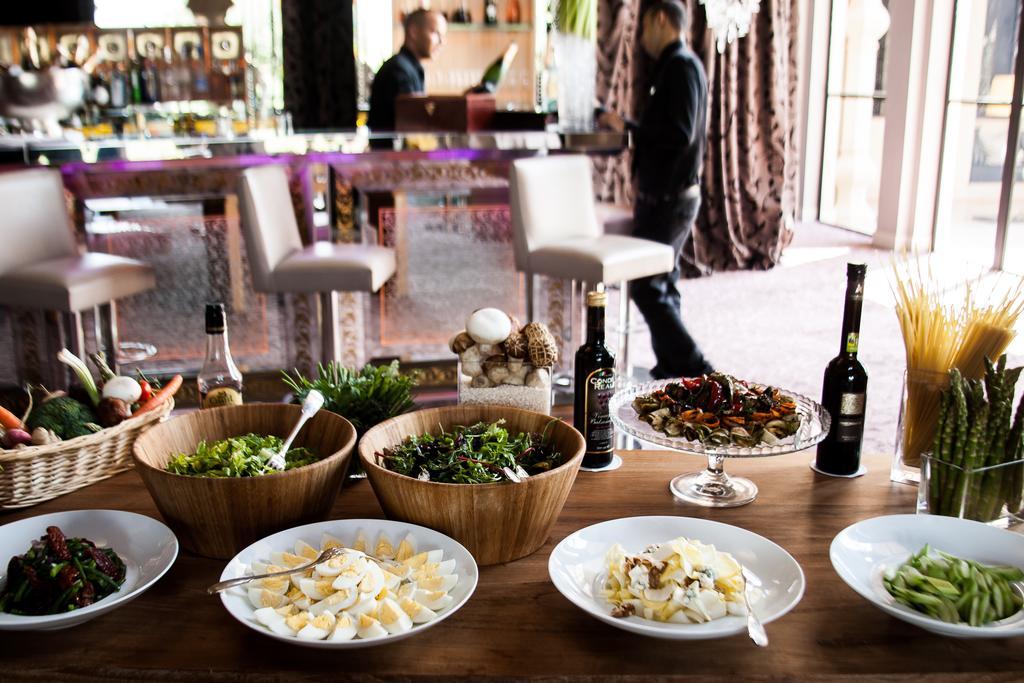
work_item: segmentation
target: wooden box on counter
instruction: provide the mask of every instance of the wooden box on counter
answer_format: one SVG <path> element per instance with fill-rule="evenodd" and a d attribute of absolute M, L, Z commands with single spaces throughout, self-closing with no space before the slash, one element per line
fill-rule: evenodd
<path fill-rule="evenodd" d="M 395 100 L 396 118 L 396 130 L 402 132 L 473 132 L 491 129 L 496 109 L 496 101 L 493 94 L 468 94 L 466 95 L 400 95 Z"/>

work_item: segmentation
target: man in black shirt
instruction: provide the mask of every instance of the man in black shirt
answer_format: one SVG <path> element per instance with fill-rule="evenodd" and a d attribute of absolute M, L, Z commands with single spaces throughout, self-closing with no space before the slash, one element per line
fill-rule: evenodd
<path fill-rule="evenodd" d="M 404 22 L 404 43 L 399 52 L 385 62 L 378 71 L 372 83 L 369 114 L 367 123 L 372 132 L 386 132 L 395 130 L 395 98 L 401 94 L 424 93 L 424 72 L 421 62 L 436 55 L 442 46 L 447 29 L 447 23 L 443 15 L 435 11 L 419 9 L 408 14 Z"/>
<path fill-rule="evenodd" d="M 676 285 L 681 273 L 679 254 L 693 227 L 700 205 L 700 179 L 706 139 L 707 109 L 707 78 L 701 62 L 687 46 L 683 38 L 687 18 L 685 9 L 678 0 L 662 0 L 648 8 L 643 17 L 641 43 L 645 52 L 656 61 L 649 99 L 639 123 L 629 122 L 613 112 L 602 113 L 600 123 L 616 130 L 631 129 L 634 143 L 634 235 L 674 246 L 676 253 L 676 267 L 671 273 L 633 281 L 630 285 L 630 294 L 647 321 L 657 362 L 650 374 L 657 379 L 697 375 L 711 371 L 711 367 L 684 326 L 680 316 L 680 295 Z"/>

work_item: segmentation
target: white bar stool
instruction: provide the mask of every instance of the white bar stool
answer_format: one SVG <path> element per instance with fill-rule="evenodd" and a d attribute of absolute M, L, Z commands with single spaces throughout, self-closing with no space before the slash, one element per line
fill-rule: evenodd
<path fill-rule="evenodd" d="M 395 252 L 389 248 L 371 245 L 319 242 L 303 247 L 292 203 L 286 170 L 281 166 L 267 165 L 247 169 L 242 173 L 239 191 L 241 224 L 245 239 L 255 290 L 263 293 L 319 293 L 320 308 L 319 321 L 322 344 L 322 360 L 326 363 L 340 358 L 339 339 L 335 332 L 338 313 L 335 292 L 344 291 L 373 293 L 377 291 L 396 272 Z"/>
<path fill-rule="evenodd" d="M 84 251 L 78 245 L 73 224 L 67 212 L 63 184 L 58 170 L 38 168 L 0 174 L 0 205 L 4 209 L 0 221 L 0 238 L 6 247 L 0 250 L 0 305 L 56 312 L 60 313 L 59 344 L 69 346 L 79 357 L 85 353 L 81 312 L 91 309 L 95 312 L 97 346 L 106 354 L 109 364 L 116 370 L 118 344 L 116 324 L 116 300 L 148 290 L 155 286 L 154 270 L 143 262 L 105 253 Z M 63 385 L 67 373 L 52 373 L 51 380 Z"/>
<path fill-rule="evenodd" d="M 606 230 L 607 217 L 599 219 L 593 196 L 592 171 L 589 159 L 582 155 L 558 155 L 520 159 L 513 162 L 510 175 L 510 194 L 516 268 L 526 274 L 528 315 L 532 320 L 534 308 L 533 275 L 540 275 L 572 281 L 574 300 L 580 284 L 584 291 L 600 282 L 620 284 L 620 296 L 618 360 L 628 377 L 630 366 L 628 355 L 629 304 L 628 283 L 633 280 L 672 272 L 676 253 L 671 246 L 623 234 L 612 234 Z M 570 320 L 582 320 L 586 312 L 573 310 Z"/>

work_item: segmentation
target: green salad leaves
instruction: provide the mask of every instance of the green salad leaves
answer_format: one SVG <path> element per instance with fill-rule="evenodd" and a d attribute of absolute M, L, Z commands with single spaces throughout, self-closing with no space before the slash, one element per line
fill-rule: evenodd
<path fill-rule="evenodd" d="M 504 419 L 491 423 L 480 422 L 470 426 L 458 426 L 451 432 L 441 432 L 437 437 L 429 434 L 409 437 L 399 445 L 376 454 L 379 462 L 388 469 L 407 476 L 438 482 L 476 484 L 501 482 L 507 478 L 502 475 L 502 468 L 521 468 L 531 475 L 539 474 L 558 466 L 562 461 L 562 455 L 555 451 L 545 434 L 529 433 L 511 434 L 503 427 Z"/>
<path fill-rule="evenodd" d="M 229 438 L 208 443 L 201 441 L 193 454 L 179 454 L 171 458 L 166 467 L 167 471 L 181 475 L 221 478 L 228 477 L 250 477 L 277 472 L 267 464 L 268 459 L 260 454 L 264 447 L 275 453 L 284 444 L 281 438 L 274 436 L 261 436 L 251 433 L 243 436 Z M 318 461 L 321 458 L 308 448 L 290 448 L 286 455 L 286 470 L 304 466 Z"/>

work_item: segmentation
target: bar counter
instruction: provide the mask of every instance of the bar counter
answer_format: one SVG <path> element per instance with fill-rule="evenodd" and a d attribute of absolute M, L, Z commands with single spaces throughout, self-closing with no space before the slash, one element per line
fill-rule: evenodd
<path fill-rule="evenodd" d="M 269 134 L 230 138 L 202 137 L 68 141 L 52 141 L 15 137 L 0 138 L 0 163 L 10 168 L 44 164 L 59 169 L 71 200 L 72 214 L 86 248 L 145 261 L 155 269 L 157 288 L 117 303 L 117 327 L 122 342 L 156 346 L 157 354 L 137 366 L 150 375 L 194 374 L 201 363 L 204 343 L 199 316 L 205 301 L 226 302 L 235 359 L 249 379 L 251 397 L 278 401 L 283 393 L 278 378 L 280 368 L 310 369 L 319 361 L 316 295 L 267 295 L 254 291 L 238 216 L 237 186 L 243 169 L 273 163 L 287 167 L 301 241 L 373 242 L 395 248 L 400 269 L 376 297 L 341 293 L 335 334 L 341 341 L 341 361 L 350 366 L 390 358 L 426 364 L 428 381 L 454 387 L 454 366 L 446 342 L 471 310 L 492 305 L 524 316 L 524 283 L 513 262 L 507 179 L 510 162 L 520 157 L 555 153 L 616 154 L 626 147 L 627 137 L 616 133 L 561 133 L 552 131 L 399 134 L 373 137 L 390 147 L 378 150 L 364 130 L 287 135 Z M 14 309 L 0 312 L 0 339 L 13 339 L 13 344 L 0 344 L 0 386 L 60 382 L 41 373 L 58 349 L 47 349 L 42 341 L 54 337 L 52 326 L 38 311 Z M 557 335 L 568 318 L 566 289 L 561 282 L 541 283 L 538 310 Z M 86 319 L 86 346 L 92 348 L 90 319 Z"/>
<path fill-rule="evenodd" d="M 1024 640 L 958 640 L 936 636 L 886 615 L 848 589 L 831 567 L 828 555 L 832 538 L 849 524 L 875 516 L 913 512 L 916 489 L 888 482 L 889 458 L 867 457 L 868 475 L 854 480 L 828 479 L 808 469 L 809 453 L 730 463 L 730 469 L 755 478 L 762 492 L 755 503 L 741 508 L 712 510 L 677 504 L 667 489 L 668 481 L 683 470 L 700 467 L 700 459 L 653 451 L 626 451 L 621 470 L 599 474 L 580 473 L 549 542 L 532 556 L 505 565 L 481 568 L 478 589 L 462 609 L 427 632 L 387 645 L 347 651 L 324 652 L 285 644 L 260 635 L 235 622 L 216 597 L 205 595 L 204 588 L 218 579 L 225 563 L 181 554 L 167 575 L 138 599 L 80 627 L 58 632 L 6 633 L 0 641 L 5 680 L 70 680 L 99 677 L 114 680 L 266 680 L 337 679 L 366 681 L 542 678 L 547 680 L 814 681 L 1018 681 L 1024 678 Z M 743 527 L 777 542 L 796 558 L 808 578 L 806 593 L 793 612 L 766 626 L 771 645 L 760 650 L 744 635 L 705 641 L 664 641 L 627 633 L 591 618 L 562 597 L 548 579 L 547 560 L 556 543 L 575 530 L 603 520 L 642 515 L 682 515 L 706 518 Z M 160 517 L 136 474 L 130 472 L 30 509 L 0 516 L 0 523 L 57 511 L 88 508 L 114 508 Z M 344 488 L 336 501 L 331 518 L 379 518 L 383 515 L 366 480 Z"/>

